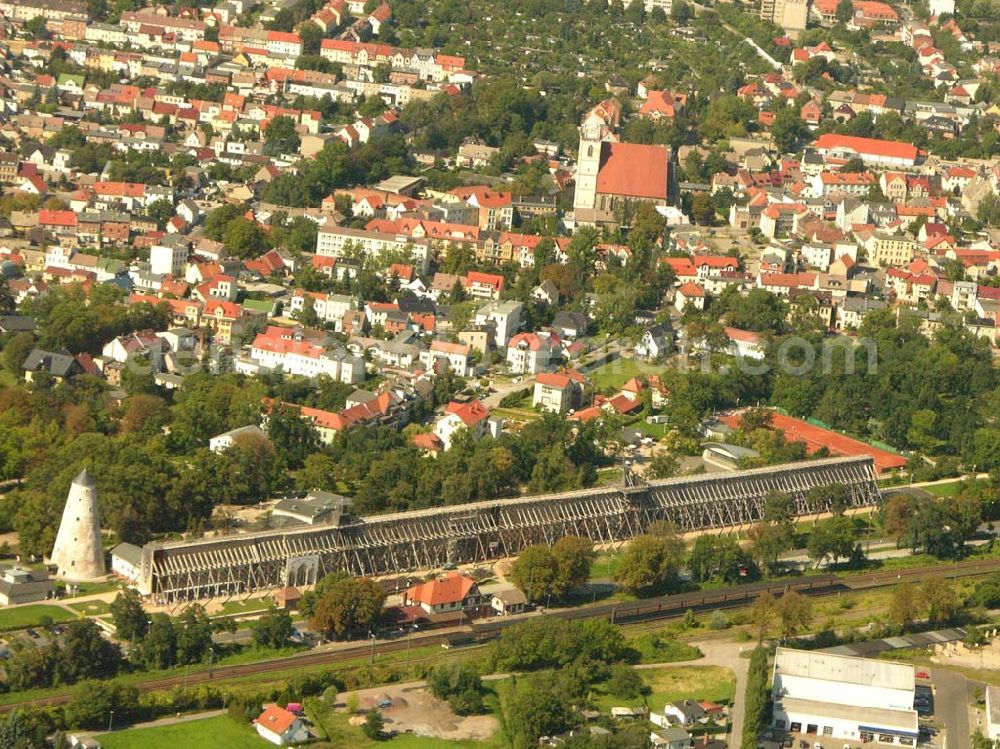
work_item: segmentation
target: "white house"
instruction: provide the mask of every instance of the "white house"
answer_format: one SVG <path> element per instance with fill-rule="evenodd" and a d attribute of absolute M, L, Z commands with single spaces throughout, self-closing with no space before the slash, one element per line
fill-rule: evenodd
<path fill-rule="evenodd" d="M 463 377 L 471 377 L 474 373 L 474 366 L 471 346 L 463 343 L 452 343 L 447 341 L 435 340 L 431 344 L 428 350 L 421 351 L 420 356 L 421 362 L 428 370 L 432 368 L 437 360 L 441 359 L 446 360 L 451 371 L 456 374 Z"/>
<path fill-rule="evenodd" d="M 468 403 L 451 402 L 446 406 L 444 415 L 435 422 L 434 433 L 443 445 L 445 450 L 449 449 L 454 438 L 459 431 L 466 430 L 476 439 L 482 438 L 489 431 L 500 431 L 489 422 L 489 411 L 479 400 L 474 400 Z"/>
<path fill-rule="evenodd" d="M 914 708 L 915 674 L 913 665 L 887 661 L 832 654 L 828 652 L 796 650 L 778 647 L 775 659 L 772 694 L 774 702 L 773 725 L 780 730 L 811 735 L 822 741 L 849 740 L 862 743 L 914 747 L 918 738 L 918 716 Z"/>
<path fill-rule="evenodd" d="M 574 371 L 575 377 L 568 372 L 559 372 L 557 373 L 541 373 L 536 376 L 533 391 L 532 405 L 541 409 L 562 415 L 574 406 L 584 378 Z"/>
<path fill-rule="evenodd" d="M 248 436 L 266 439 L 264 432 L 257 425 L 250 425 L 234 429 L 210 438 L 209 443 L 209 447 L 212 452 L 220 453 L 230 448 L 234 443 L 236 439 L 242 436 Z"/>
<path fill-rule="evenodd" d="M 492 327 L 495 332 L 494 339 L 498 345 L 505 345 L 521 326 L 521 314 L 523 307 L 522 303 L 513 301 L 491 301 L 478 309 L 474 319 L 474 324 L 478 327 Z"/>
<path fill-rule="evenodd" d="M 272 704 L 255 720 L 256 728 L 259 735 L 269 742 L 278 746 L 283 746 L 307 741 L 310 737 L 300 718 L 289 711 Z"/>
<path fill-rule="evenodd" d="M 557 335 L 542 333 L 519 333 L 508 341 L 506 361 L 511 372 L 522 374 L 535 374 L 547 368 L 561 357 L 561 343 Z"/>
<path fill-rule="evenodd" d="M 673 336 L 670 328 L 662 324 L 656 324 L 647 329 L 637 344 L 634 351 L 636 357 L 652 360 L 662 357 L 669 353 Z"/>
<path fill-rule="evenodd" d="M 699 310 L 704 309 L 705 303 L 705 292 L 698 284 L 691 282 L 687 282 L 680 286 L 676 291 L 674 305 L 677 310 L 683 312 L 689 305 Z"/>

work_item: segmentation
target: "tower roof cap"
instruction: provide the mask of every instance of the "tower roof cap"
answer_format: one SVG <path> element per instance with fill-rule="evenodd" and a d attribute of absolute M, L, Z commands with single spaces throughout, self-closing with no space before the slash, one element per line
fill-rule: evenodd
<path fill-rule="evenodd" d="M 87 468 L 83 468 L 73 480 L 73 483 L 85 486 L 91 487 L 94 485 L 94 481 Z"/>

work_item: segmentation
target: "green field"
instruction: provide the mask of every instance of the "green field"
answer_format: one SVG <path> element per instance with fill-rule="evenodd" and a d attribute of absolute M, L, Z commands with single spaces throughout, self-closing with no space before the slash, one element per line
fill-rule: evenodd
<path fill-rule="evenodd" d="M 961 493 L 963 487 L 963 483 L 960 479 L 956 481 L 923 487 L 923 490 L 937 497 L 954 497 Z"/>
<path fill-rule="evenodd" d="M 718 666 L 680 666 L 641 670 L 640 675 L 650 691 L 648 695 L 633 699 L 623 699 L 613 695 L 603 694 L 596 697 L 595 701 L 599 709 L 607 712 L 613 707 L 623 706 L 636 707 L 647 705 L 653 710 L 661 711 L 665 703 L 687 698 L 725 703 L 732 703 L 735 691 L 735 676 L 731 670 Z"/>
<path fill-rule="evenodd" d="M 110 613 L 110 604 L 102 600 L 93 600 L 73 603 L 68 603 L 69 607 L 87 616 L 95 616 Z"/>
<path fill-rule="evenodd" d="M 225 603 L 221 609 L 216 615 L 231 615 L 248 614 L 261 612 L 269 608 L 273 605 L 273 601 L 268 597 L 264 597 L 245 600 L 232 600 Z"/>
<path fill-rule="evenodd" d="M 606 388 L 618 388 L 628 380 L 638 375 L 659 373 L 663 371 L 663 366 L 632 359 L 619 358 L 587 373 L 592 382 L 596 391 L 602 391 Z"/>
<path fill-rule="evenodd" d="M 8 608 L 0 609 L 0 631 L 6 631 L 41 626 L 43 617 L 50 617 L 53 623 L 70 621 L 78 618 L 73 614 L 62 607 L 43 604 L 30 604 Z"/>
<path fill-rule="evenodd" d="M 193 749 L 259 749 L 270 745 L 253 730 L 248 727 L 242 727 L 226 716 L 215 717 L 153 728 L 136 729 L 100 735 L 99 740 L 104 749 L 178 749 L 182 747 Z"/>

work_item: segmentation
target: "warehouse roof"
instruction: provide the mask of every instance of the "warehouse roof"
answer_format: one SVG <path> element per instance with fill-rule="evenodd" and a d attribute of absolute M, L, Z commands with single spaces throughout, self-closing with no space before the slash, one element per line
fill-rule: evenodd
<path fill-rule="evenodd" d="M 775 673 L 785 675 L 891 689 L 913 690 L 915 682 L 914 667 L 909 664 L 895 663 L 879 660 L 839 655 L 823 652 L 778 648 L 775 663 Z"/>

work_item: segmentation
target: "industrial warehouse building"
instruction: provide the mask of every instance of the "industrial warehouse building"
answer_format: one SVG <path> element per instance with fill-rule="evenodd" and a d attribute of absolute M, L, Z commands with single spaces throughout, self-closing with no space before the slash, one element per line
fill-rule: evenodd
<path fill-rule="evenodd" d="M 773 690 L 773 724 L 775 728 L 814 736 L 910 747 L 916 746 L 918 735 L 918 715 L 914 709 L 915 673 L 912 665 L 812 651 L 778 648 L 774 667 Z"/>

